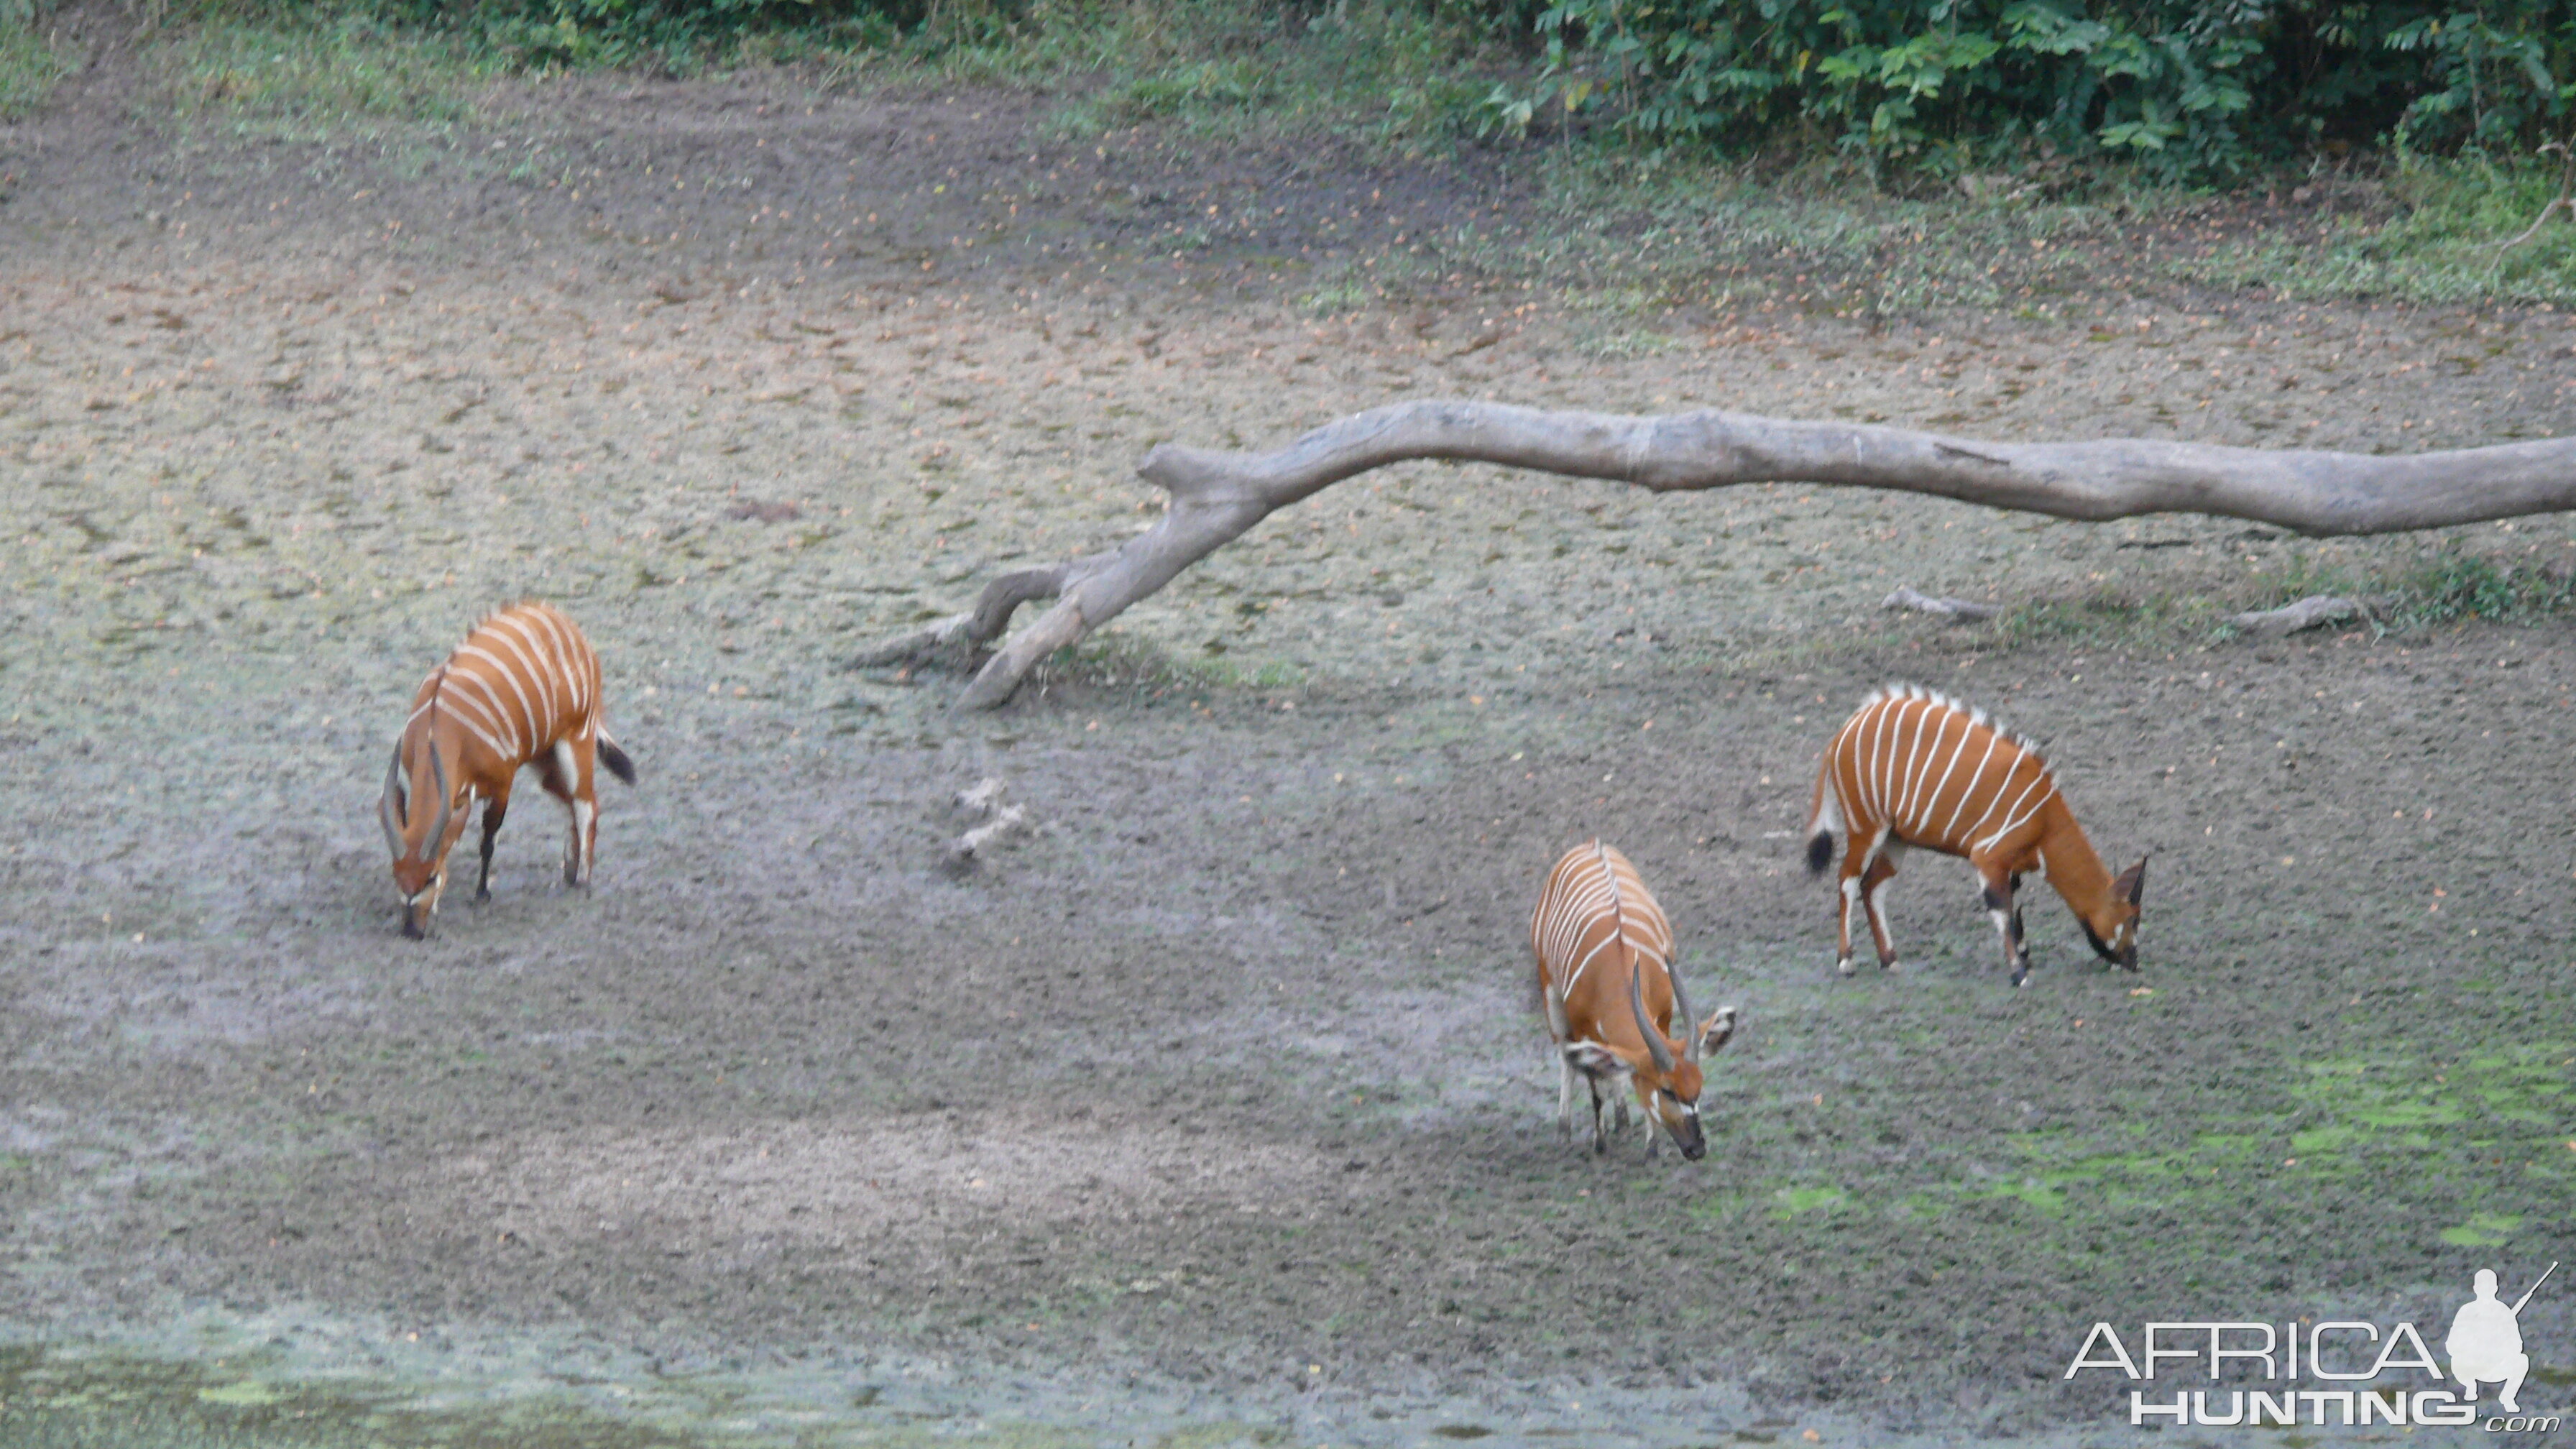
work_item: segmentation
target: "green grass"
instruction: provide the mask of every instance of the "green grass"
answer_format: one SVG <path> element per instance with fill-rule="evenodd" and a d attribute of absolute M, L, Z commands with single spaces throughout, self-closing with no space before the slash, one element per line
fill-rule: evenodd
<path fill-rule="evenodd" d="M 19 121 L 33 114 L 49 98 L 56 85 L 75 68 L 74 56 L 42 27 L 31 0 L 0 0 L 0 121 Z"/>
<path fill-rule="evenodd" d="M 2503 162 L 2472 155 L 2453 161 L 2410 159 L 2388 186 L 2397 214 L 2385 221 L 2346 220 L 2323 247 L 2304 237 L 2267 237 L 2230 246 L 2210 259 L 2179 268 L 2186 278 L 2231 286 L 2265 286 L 2287 300 L 2383 296 L 2430 303 L 2471 304 L 2501 302 L 2568 304 L 2576 301 L 2576 218 L 2564 204 L 2571 172 L 2554 162 Z M 2554 207 L 2535 230 L 2532 223 Z"/>
<path fill-rule="evenodd" d="M 153 57 L 170 104 L 183 124 L 238 136 L 322 144 L 373 142 L 447 132 L 470 121 L 488 124 L 495 118 L 480 104 L 503 68 L 500 60 L 452 34 L 391 27 L 358 15 L 330 16 L 290 10 L 275 14 L 215 15 L 178 29 Z"/>
<path fill-rule="evenodd" d="M 2321 593 L 2360 599 L 2369 611 L 2371 624 L 2384 631 L 2415 630 L 2474 621 L 2524 623 L 2576 609 L 2576 560 L 2562 558 L 2546 565 L 2527 560 L 2509 560 L 2452 546 L 2427 549 L 2412 559 L 2371 570 L 2315 564 L 2300 556 L 2247 607 L 2263 609 Z"/>
<path fill-rule="evenodd" d="M 1119 24 L 1102 33 L 1091 66 L 1108 84 L 1068 105 L 1060 121 L 1074 135 L 1152 121 L 1169 121 L 1196 135 L 1234 139 L 1286 133 L 1329 134 L 1413 153 L 1454 141 L 1474 130 L 1487 87 L 1479 75 L 1504 61 L 1488 32 L 1394 0 L 1363 0 L 1311 12 L 1190 0 L 1183 4 L 1118 10 Z"/>
<path fill-rule="evenodd" d="M 2006 606 L 1992 620 L 1971 627 L 1996 646 L 2071 645 L 2093 648 L 2163 648 L 2235 638 L 2227 619 L 2237 613 L 2275 608 L 2312 595 L 2352 597 L 2364 607 L 2364 616 L 2334 627 L 2404 633 L 2474 622 L 2526 624 L 2576 611 L 2576 557 L 2561 557 L 2548 564 L 2469 551 L 2455 543 L 2421 549 L 2413 555 L 2364 563 L 2324 562 L 2304 550 L 2290 551 L 2286 564 L 2252 583 L 2194 591 L 2187 586 L 2141 594 L 2113 588 L 2070 597 L 2034 599 Z"/>
<path fill-rule="evenodd" d="M 1054 654 L 1039 664 L 1030 677 L 1032 685 L 1076 684 L 1092 688 L 1127 691 L 1139 696 L 1193 694 L 1301 688 L 1307 681 L 1307 671 L 1286 661 L 1240 662 L 1225 657 L 1232 647 L 1218 634 L 1201 644 L 1201 657 L 1175 654 L 1133 635 L 1112 629 Z"/>

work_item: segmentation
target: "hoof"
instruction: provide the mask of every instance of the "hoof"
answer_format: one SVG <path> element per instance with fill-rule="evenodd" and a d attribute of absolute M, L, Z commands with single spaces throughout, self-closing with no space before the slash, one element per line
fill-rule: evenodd
<path fill-rule="evenodd" d="M 488 904 L 492 899 L 492 894 L 487 887 L 477 889 L 470 902 L 473 906 L 480 906 Z"/>
<path fill-rule="evenodd" d="M 1840 975 L 1848 977 L 1853 975 L 1855 970 L 1852 958 L 1845 957 L 1838 960 L 1836 969 Z"/>

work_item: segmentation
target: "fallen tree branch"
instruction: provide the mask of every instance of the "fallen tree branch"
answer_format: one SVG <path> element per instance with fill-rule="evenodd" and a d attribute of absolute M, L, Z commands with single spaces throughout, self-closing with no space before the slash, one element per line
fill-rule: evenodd
<path fill-rule="evenodd" d="M 2000 612 L 1999 607 L 1971 601 L 1927 596 L 1907 585 L 1901 585 L 1884 599 L 1881 608 L 1909 610 L 1947 617 L 1954 622 L 1973 622 L 1985 620 Z"/>
<path fill-rule="evenodd" d="M 992 708 L 1008 700 L 1037 661 L 1083 637 L 1274 512 L 1349 476 L 1417 458 L 1477 461 L 1632 483 L 1658 491 L 1690 491 L 1761 482 L 1813 483 L 1905 491 L 2089 522 L 2173 512 L 2244 518 L 2320 537 L 2408 531 L 2576 508 L 2576 437 L 2398 457 L 2120 439 L 2066 443 L 1992 443 L 1875 426 L 1801 422 L 1711 411 L 1648 417 L 1543 410 L 1474 401 L 1428 400 L 1377 408 L 1327 424 L 1268 454 L 1229 453 L 1164 443 L 1150 452 L 1137 471 L 1168 494 L 1164 517 L 1116 550 L 995 580 L 967 623 L 940 637 L 939 648 L 997 640 L 1019 604 L 1052 593 L 1058 602 L 986 660 L 958 707 Z M 955 620 L 867 655 L 883 658 Z"/>
<path fill-rule="evenodd" d="M 2278 638 L 2329 623 L 2338 622 L 2365 614 L 2364 606 L 2355 600 L 2338 596 L 2312 595 L 2275 609 L 2242 613 L 2232 616 L 2226 622 L 2242 632 L 2265 638 Z"/>

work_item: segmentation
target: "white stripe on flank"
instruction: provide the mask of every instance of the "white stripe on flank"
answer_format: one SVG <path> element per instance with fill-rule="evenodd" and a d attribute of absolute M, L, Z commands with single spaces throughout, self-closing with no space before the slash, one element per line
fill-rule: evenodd
<path fill-rule="evenodd" d="M 2033 789 L 2041 790 L 2039 796 L 2027 812 L 2008 815 L 2007 823 L 1983 841 L 1979 848 L 1984 849 L 2005 838 L 2036 814 L 2056 794 L 2053 782 L 2043 767 L 2031 786 L 2026 788 L 2021 797 L 2017 797 L 2014 808 L 2018 810 L 2022 799 L 2028 798 Z"/>
<path fill-rule="evenodd" d="M 1837 736 L 1829 762 L 1829 768 L 1843 812 L 1844 822 L 1847 830 L 1865 803 L 1856 797 L 1843 795 L 1843 780 L 1846 773 L 1851 775 L 1855 792 L 1858 788 L 1858 780 L 1861 716 L 1856 715 Z"/>
<path fill-rule="evenodd" d="M 1915 732 L 1900 768 L 1896 802 L 1890 816 L 1891 822 L 1900 823 L 1907 819 L 1915 792 L 1926 769 L 1932 752 L 1937 747 L 1940 730 L 1946 726 L 1946 717 L 1937 716 L 1933 706 L 1927 704 L 1918 719 Z M 1922 727 L 1927 722 L 1932 724 L 1933 734 L 1927 740 Z"/>
<path fill-rule="evenodd" d="M 531 744 L 542 742 L 546 737 L 546 730 L 539 720 L 536 706 L 529 698 L 516 671 L 511 665 L 489 651 L 469 641 L 458 648 L 457 654 L 485 661 L 509 688 L 525 718 Z"/>
<path fill-rule="evenodd" d="M 1941 716 L 1932 726 L 1932 740 L 1914 755 L 1914 779 L 1906 782 L 1906 798 L 1896 806 L 1896 821 L 1910 831 L 1924 808 L 1924 786 L 1932 783 L 1932 768 L 1940 759 L 1940 742 L 1950 735 L 1950 722 L 1958 718 L 1958 713 L 1945 704 L 1936 704 Z M 1965 737 L 1965 730 L 1960 730 L 1960 737 Z"/>
<path fill-rule="evenodd" d="M 1888 763 L 1888 823 L 1904 814 L 1904 798 L 1906 794 L 1906 778 L 1914 765 L 1914 757 L 1922 748 L 1924 721 L 1932 712 L 1932 707 L 1916 698 L 1905 702 L 1914 706 L 1914 724 L 1907 728 L 1904 722 L 1904 704 L 1899 704 L 1899 730 L 1904 733 L 1904 740 Z"/>
<path fill-rule="evenodd" d="M 1960 713 L 1959 721 L 1958 745 L 1950 745 L 1950 759 L 1940 767 L 1940 779 L 1932 782 L 1932 793 L 1922 799 L 1922 811 L 1927 819 L 1940 805 L 1940 792 L 1950 786 L 1950 773 L 1958 770 L 1958 758 L 1968 752 L 1968 742 L 1976 733 L 1976 722 Z"/>
<path fill-rule="evenodd" d="M 587 695 L 577 649 L 568 634 L 570 622 L 549 607 L 537 607 L 528 611 L 528 617 L 544 630 L 553 643 L 553 652 L 568 692 L 569 713 L 576 720 L 587 713 Z"/>
<path fill-rule="evenodd" d="M 519 620 L 498 615 L 477 632 L 478 636 L 487 635 L 516 658 L 524 671 L 526 682 L 537 692 L 546 723 L 537 736 L 540 742 L 553 732 L 551 727 L 563 716 L 555 696 L 555 671 L 545 659 L 543 647 Z"/>
<path fill-rule="evenodd" d="M 1880 819 L 1888 818 L 1894 804 L 1897 767 L 1909 749 L 1906 714 L 1913 701 L 1899 699 L 1889 706 L 1888 743 L 1874 761 L 1872 787 L 1880 800 Z"/>
<path fill-rule="evenodd" d="M 1971 848 L 1980 851 L 1987 849 L 2017 822 L 2016 813 L 2035 790 L 2039 790 L 2050 783 L 2045 768 L 2040 766 L 2035 772 L 2034 777 L 2012 801 L 2009 806 L 2002 805 L 2001 790 L 1997 791 L 1996 804 L 2007 823 L 1995 832 L 1978 839 Z M 1995 811 L 1990 810 L 1988 816 L 1981 817 L 1976 826 L 1982 826 Z M 1971 834 L 1978 828 L 1972 825 Z M 2041 797 L 2044 804 L 2044 792 Z"/>
<path fill-rule="evenodd" d="M 447 713 L 447 717 L 454 720 L 457 724 L 480 740 L 498 756 L 505 760 L 515 759 L 514 753 L 494 739 L 484 728 L 451 707 Z M 430 747 L 435 750 L 434 738 Z"/>
<path fill-rule="evenodd" d="M 451 671 L 448 676 L 449 684 L 471 684 L 474 693 L 472 697 L 456 691 L 449 691 L 446 696 L 452 702 L 461 701 L 474 704 L 482 711 L 494 729 L 507 731 L 513 743 L 512 758 L 518 758 L 528 751 L 520 738 L 518 721 L 487 679 L 469 672 Z"/>
<path fill-rule="evenodd" d="M 2003 791 L 2010 788 L 2010 781 L 2026 757 L 2018 757 L 2009 764 L 2006 773 L 1988 799 L 1989 803 L 1978 817 L 1968 823 L 1959 837 L 1961 850 L 1965 852 L 1983 827 L 2003 806 Z M 2015 796 L 2016 803 L 2023 797 Z"/>
<path fill-rule="evenodd" d="M 1970 780 L 1963 789 L 1961 797 L 1954 807 L 1952 814 L 1944 823 L 1940 835 L 1941 841 L 1948 842 L 1957 840 L 1956 826 L 1966 804 L 1975 798 L 1984 775 L 2001 740 L 2000 734 L 1990 732 L 1988 744 Z M 2011 771 L 2008 764 L 2007 781 Z"/>
<path fill-rule="evenodd" d="M 1885 749 L 1885 740 L 1890 712 L 1883 700 L 1878 708 L 1865 755 L 1861 756 L 1861 770 L 1859 782 L 1863 789 L 1865 806 L 1875 818 L 1883 818 L 1884 804 L 1876 787 L 1875 768 Z"/>
<path fill-rule="evenodd" d="M 544 606 L 528 605 L 509 611 L 511 619 L 530 639 L 541 660 L 552 664 L 570 689 L 570 657 L 560 630 L 556 627 L 554 611 Z"/>

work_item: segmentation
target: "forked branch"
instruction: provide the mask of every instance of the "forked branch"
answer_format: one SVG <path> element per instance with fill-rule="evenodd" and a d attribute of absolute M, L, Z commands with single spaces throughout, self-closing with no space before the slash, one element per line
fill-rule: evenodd
<path fill-rule="evenodd" d="M 988 585 L 976 609 L 870 651 L 862 662 L 885 663 L 949 652 L 977 653 L 1000 638 L 1018 604 L 1052 594 L 1057 603 L 990 656 L 960 701 L 961 709 L 1003 704 L 1041 658 L 1080 639 L 1275 511 L 1350 476 L 1397 462 L 1429 458 L 1487 462 L 1682 492 L 1769 481 L 1899 490 L 2092 522 L 2174 511 L 2243 518 L 2318 536 L 2398 532 L 2576 509 L 2576 438 L 2396 457 L 2124 439 L 2066 443 L 1995 443 L 1874 426 L 1800 422 L 1712 411 L 1640 417 L 1447 400 L 1402 403 L 1341 418 L 1266 454 L 1233 453 L 1162 444 L 1137 471 L 1169 496 L 1163 519 L 1116 550 L 1006 576 Z"/>

